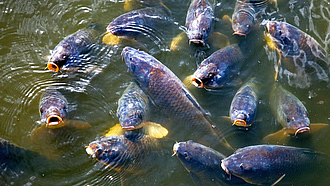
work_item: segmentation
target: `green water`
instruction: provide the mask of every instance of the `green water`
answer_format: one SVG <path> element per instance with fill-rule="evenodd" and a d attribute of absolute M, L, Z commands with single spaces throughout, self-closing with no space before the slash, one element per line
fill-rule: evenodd
<path fill-rule="evenodd" d="M 117 101 L 125 89 L 133 79 L 120 55 L 122 48 L 127 45 L 135 46 L 127 42 L 114 46 L 107 46 L 101 43 L 101 33 L 92 53 L 83 60 L 85 66 L 98 67 L 102 72 L 95 75 L 81 71 L 70 73 L 55 73 L 45 69 L 50 51 L 66 36 L 88 26 L 92 20 L 107 25 L 114 18 L 126 12 L 123 1 L 104 0 L 94 1 L 90 0 L 44 1 L 8 0 L 0 2 L 0 100 L 0 137 L 20 146 L 36 151 L 40 154 L 47 154 L 47 148 L 31 142 L 30 137 L 31 131 L 40 125 L 39 99 L 46 88 L 55 88 L 65 95 L 69 103 L 69 111 L 70 119 L 82 120 L 92 124 L 92 129 L 62 135 L 51 144 L 56 150 L 59 159 L 45 162 L 45 170 L 40 172 L 35 164 L 28 164 L 34 171 L 21 168 L 20 173 L 12 177 L 1 176 L 0 183 L 15 185 L 91 185 L 120 184 L 120 174 L 91 159 L 83 149 L 88 143 L 105 134 L 109 128 L 119 122 L 116 115 Z M 255 76 L 263 82 L 258 106 L 257 121 L 249 131 L 237 130 L 221 116 L 228 115 L 231 100 L 239 86 L 233 87 L 225 91 L 208 91 L 194 87 L 190 90 L 204 109 L 210 112 L 212 119 L 224 133 L 228 142 L 235 148 L 258 144 L 263 137 L 280 129 L 269 107 L 269 92 L 273 86 L 274 68 L 279 56 L 267 47 L 263 35 L 265 30 L 256 28 L 244 39 L 232 35 L 231 25 L 218 20 L 215 24 L 215 30 L 228 36 L 231 43 L 248 42 L 249 56 L 246 61 L 243 82 Z M 162 140 L 164 146 L 155 153 L 156 157 L 146 160 L 145 171 L 122 174 L 123 185 L 193 185 L 190 176 L 176 157 L 171 157 L 173 144 L 177 141 L 189 140 L 189 131 L 195 131 L 173 121 L 177 126 L 169 129 L 170 133 L 168 137 Z M 267 9 L 267 19 L 286 21 L 314 37 L 329 54 L 330 32 L 330 0 L 299 0 L 280 0 Z M 308 110 L 311 123 L 330 123 L 329 92 L 330 88 L 329 83 L 315 82 L 308 88 L 300 88 L 281 72 L 279 82 L 302 101 Z M 195 71 L 198 63 L 212 53 L 212 49 L 203 51 L 199 48 L 188 45 L 173 53 L 162 46 L 146 45 L 150 53 L 166 65 L 182 80 Z M 330 154 L 329 127 L 312 135 L 307 139 L 292 139 L 288 145 L 306 147 Z M 184 25 L 186 13 L 191 0 L 163 0 L 164 4 L 170 9 L 177 26 L 173 31 L 163 37 L 169 43 L 173 37 L 181 32 L 178 25 Z M 218 2 L 214 15 L 219 18 L 226 14 L 231 15 L 236 1 L 226 0 Z M 316 180 L 306 181 L 305 185 L 328 185 L 330 169 L 319 173 Z M 152 119 L 165 124 L 171 120 L 155 110 Z M 178 130 L 188 131 L 187 133 L 178 132 Z"/>

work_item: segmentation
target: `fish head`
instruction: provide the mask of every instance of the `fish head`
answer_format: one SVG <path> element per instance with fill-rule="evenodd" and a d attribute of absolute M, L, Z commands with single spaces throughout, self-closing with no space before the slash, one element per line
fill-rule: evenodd
<path fill-rule="evenodd" d="M 244 111 L 236 111 L 231 114 L 231 119 L 233 123 L 233 125 L 235 125 L 241 127 L 247 127 L 251 126 L 251 122 L 250 115 Z"/>
<path fill-rule="evenodd" d="M 71 53 L 71 48 L 70 44 L 66 43 L 60 43 L 60 44 L 56 46 L 54 50 L 53 50 L 47 65 L 47 68 L 52 71 L 57 72 L 65 65 L 67 61 L 70 57 Z"/>
<path fill-rule="evenodd" d="M 198 44 L 205 45 L 205 41 L 210 35 L 212 30 L 213 24 L 213 16 L 214 18 L 213 10 L 211 5 L 202 5 L 200 8 L 200 5 L 195 3 L 194 5 L 192 4 L 189 11 L 188 10 L 186 21 L 187 32 L 187 36 L 189 39 L 189 43 L 193 43 Z"/>
<path fill-rule="evenodd" d="M 199 172 L 203 170 L 202 169 L 200 161 L 199 161 L 202 155 L 199 153 L 200 149 L 197 148 L 195 144 L 195 143 L 190 140 L 189 141 L 183 142 L 178 142 L 174 144 L 173 149 L 174 154 L 172 155 L 176 155 L 187 170 L 195 172 Z"/>
<path fill-rule="evenodd" d="M 232 28 L 234 32 L 233 34 L 235 35 L 244 36 L 250 32 L 252 27 L 254 24 L 254 19 L 251 19 L 249 15 L 245 14 L 236 14 L 233 16 L 232 23 Z"/>
<path fill-rule="evenodd" d="M 198 68 L 192 76 L 192 80 L 194 85 L 199 88 L 208 88 L 217 87 L 217 85 L 216 81 L 219 77 L 218 74 L 218 70 L 217 66 L 214 63 L 210 63 L 202 66 L 199 66 Z"/>
<path fill-rule="evenodd" d="M 302 115 L 291 116 L 287 116 L 286 120 L 288 128 L 291 129 L 293 129 L 295 135 L 310 131 L 310 121 L 307 115 L 307 113 L 306 113 Z"/>
<path fill-rule="evenodd" d="M 67 116 L 68 111 L 67 110 L 67 101 L 63 95 L 59 92 L 55 90 L 49 90 L 42 96 L 40 102 L 39 106 L 39 110 L 41 118 L 42 121 L 46 123 L 46 127 L 51 128 L 56 128 L 61 127 L 65 124 L 63 123 Z"/>
<path fill-rule="evenodd" d="M 163 65 L 150 55 L 143 51 L 140 51 L 136 49 L 129 47 L 125 47 L 122 52 L 121 54 L 123 58 L 125 61 L 126 65 L 131 73 L 133 75 L 140 86 L 141 87 L 148 87 L 149 83 L 150 77 L 156 73 L 160 75 L 157 70 Z"/>
<path fill-rule="evenodd" d="M 127 141 L 128 140 L 124 140 L 123 136 L 111 136 L 107 137 L 102 137 L 99 139 L 95 141 L 90 143 L 85 149 L 87 153 L 88 154 L 93 158 L 106 165 L 107 165 L 116 170 L 121 170 L 121 169 L 126 163 L 130 163 L 129 154 L 127 151 L 128 147 L 126 143 Z"/>
<path fill-rule="evenodd" d="M 221 159 L 225 158 L 225 156 L 218 152 L 210 148 L 190 140 L 189 141 L 183 142 L 178 142 L 174 144 L 173 149 L 174 154 L 172 155 L 176 155 L 184 166 L 189 172 L 202 172 L 211 167 L 217 167 L 221 164 Z"/>
<path fill-rule="evenodd" d="M 283 52 L 283 50 L 287 47 L 292 45 L 293 44 L 291 40 L 289 35 L 290 33 L 290 31 L 288 31 L 289 27 L 288 29 L 287 25 L 282 22 L 274 21 L 263 21 L 262 24 L 265 25 L 267 30 L 268 36 L 276 46 L 278 48 Z"/>
<path fill-rule="evenodd" d="M 140 128 L 141 124 L 144 123 L 143 114 L 140 110 L 135 110 L 129 110 L 118 113 L 119 119 L 120 124 L 123 129 L 127 129 L 130 130 Z M 129 105 L 128 106 L 129 108 Z"/>

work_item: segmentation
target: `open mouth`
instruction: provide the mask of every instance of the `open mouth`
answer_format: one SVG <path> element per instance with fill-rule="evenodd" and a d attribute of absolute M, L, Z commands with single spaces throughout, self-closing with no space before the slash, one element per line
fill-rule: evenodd
<path fill-rule="evenodd" d="M 132 126 L 122 126 L 122 129 L 130 130 L 137 129 L 136 127 Z"/>
<path fill-rule="evenodd" d="M 62 125 L 63 120 L 62 122 L 62 118 L 56 115 L 52 115 L 48 117 L 47 120 L 47 126 L 50 127 L 56 127 L 60 125 L 61 123 Z"/>
<path fill-rule="evenodd" d="M 230 174 L 229 170 L 225 167 L 223 160 L 221 163 L 221 167 L 229 176 Z"/>
<path fill-rule="evenodd" d="M 245 36 L 247 35 L 236 31 L 232 34 L 235 35 L 241 36 Z"/>
<path fill-rule="evenodd" d="M 310 127 L 304 127 L 297 129 L 295 133 L 295 135 L 296 135 L 300 133 L 307 132 L 305 131 L 310 131 Z"/>
<path fill-rule="evenodd" d="M 173 146 L 173 152 L 175 152 L 171 155 L 173 156 L 177 155 L 177 151 L 179 147 L 179 143 L 177 141 Z"/>
<path fill-rule="evenodd" d="M 236 119 L 233 123 L 233 125 L 239 126 L 242 127 L 246 127 L 250 125 L 247 125 L 245 120 L 240 119 Z"/>
<path fill-rule="evenodd" d="M 48 69 L 52 71 L 56 72 L 60 71 L 59 70 L 58 64 L 57 66 L 56 64 L 52 62 L 48 62 L 47 67 Z"/>
<path fill-rule="evenodd" d="M 199 88 L 203 88 L 204 87 L 203 84 L 202 80 L 201 80 L 197 78 L 193 77 L 192 80 L 193 81 L 192 84 L 197 87 Z"/>

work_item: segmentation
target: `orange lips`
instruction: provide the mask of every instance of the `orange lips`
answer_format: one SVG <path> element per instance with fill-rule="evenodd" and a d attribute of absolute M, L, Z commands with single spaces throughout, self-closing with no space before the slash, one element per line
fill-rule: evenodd
<path fill-rule="evenodd" d="M 199 88 L 203 88 L 204 87 L 203 84 L 202 80 L 201 80 L 197 78 L 193 77 L 192 80 L 194 85 Z"/>
<path fill-rule="evenodd" d="M 52 115 L 48 117 L 47 120 L 47 124 L 46 124 L 48 128 L 55 128 L 60 127 L 63 125 L 63 121 L 62 118 L 56 115 Z"/>
<path fill-rule="evenodd" d="M 57 72 L 60 70 L 58 66 L 57 64 L 56 66 L 56 64 L 52 62 L 48 62 L 47 67 L 48 69 L 52 71 Z"/>

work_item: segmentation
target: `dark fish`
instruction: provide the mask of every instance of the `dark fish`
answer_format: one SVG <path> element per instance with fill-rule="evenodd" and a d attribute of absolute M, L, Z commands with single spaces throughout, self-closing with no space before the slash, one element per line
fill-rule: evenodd
<path fill-rule="evenodd" d="M 192 80 L 194 85 L 199 88 L 220 88 L 224 86 L 229 85 L 232 80 L 233 76 L 238 76 L 240 66 L 242 65 L 241 61 L 243 60 L 243 56 L 240 49 L 238 45 L 234 44 L 221 49 L 215 52 L 210 56 L 201 62 L 197 69 L 192 76 Z"/>
<path fill-rule="evenodd" d="M 189 43 L 192 42 L 198 44 L 205 44 L 205 40 L 209 37 L 211 32 L 213 28 L 213 24 L 214 14 L 213 5 L 207 0 L 193 0 L 190 5 L 188 10 L 186 19 L 187 35 L 189 39 Z"/>
<path fill-rule="evenodd" d="M 309 132 L 313 126 L 314 132 L 322 128 L 327 126 L 327 124 L 310 124 L 310 121 L 308 117 L 308 113 L 306 108 L 303 104 L 298 98 L 278 84 L 276 84 L 270 95 L 270 103 L 272 111 L 275 116 L 277 121 L 282 125 L 283 129 L 276 133 L 266 136 L 263 140 L 268 140 L 272 138 L 280 140 L 281 138 L 285 138 L 289 135 L 296 135 L 300 133 Z"/>
<path fill-rule="evenodd" d="M 256 115 L 257 107 L 258 96 L 257 95 L 258 93 L 258 89 L 255 78 L 252 78 L 251 80 L 246 83 L 238 90 L 233 99 L 231 103 L 230 110 L 229 112 L 230 118 L 234 126 L 235 125 L 241 127 L 249 127 L 254 121 Z"/>
<path fill-rule="evenodd" d="M 237 0 L 235 6 L 234 11 L 232 17 L 232 28 L 234 32 L 233 34 L 244 36 L 250 32 L 252 28 L 256 23 L 258 14 L 262 12 L 262 10 L 264 10 L 266 5 L 269 0 Z"/>
<path fill-rule="evenodd" d="M 133 129 L 140 128 L 149 118 L 149 101 L 147 96 L 140 88 L 136 83 L 132 82 L 126 89 L 119 100 L 118 99 L 118 104 L 117 115 L 122 128 L 125 129 Z"/>
<path fill-rule="evenodd" d="M 91 125 L 82 121 L 70 120 L 67 119 L 68 115 L 68 104 L 67 100 L 59 91 L 49 89 L 51 90 L 46 90 L 46 91 L 42 96 L 40 100 L 39 106 L 39 110 L 41 118 L 41 122 L 46 124 L 47 129 L 48 128 L 59 128 L 65 126 L 74 126 L 78 128 L 87 128 L 91 127 Z"/>
<path fill-rule="evenodd" d="M 97 34 L 101 29 L 101 25 L 95 23 L 91 23 L 87 28 L 79 30 L 76 32 L 66 37 L 52 50 L 50 58 L 47 65 L 47 68 L 52 71 L 57 72 L 62 69 L 63 66 L 67 65 L 68 61 L 73 59 L 73 58 L 78 56 L 87 52 L 91 49 L 92 44 L 95 43 Z"/>
<path fill-rule="evenodd" d="M 301 73 L 297 73 L 298 76 L 302 76 L 302 74 L 307 73 L 312 74 L 309 78 L 316 78 L 320 80 L 328 82 L 329 80 L 328 74 L 330 62 L 328 58 L 328 54 L 316 40 L 309 35 L 297 28 L 285 22 L 275 21 L 265 21 L 264 20 L 262 24 L 266 26 L 267 32 L 265 36 L 269 47 L 276 50 L 279 54 L 278 69 L 281 62 L 282 55 L 285 58 L 289 58 L 293 60 L 288 66 L 294 66 L 294 69 L 288 69 L 291 71 L 299 71 L 299 69 L 303 69 Z M 276 70 L 275 80 L 277 78 L 278 68 Z"/>
<path fill-rule="evenodd" d="M 186 123 L 189 127 L 193 127 L 197 130 L 194 135 L 201 137 L 209 135 L 213 136 L 217 139 L 221 137 L 226 147 L 230 147 L 226 140 L 221 136 L 221 132 L 215 129 L 213 124 L 206 113 L 201 107 L 182 82 L 173 72 L 152 56 L 144 52 L 129 47 L 125 47 L 122 52 L 122 56 L 128 68 L 135 78 L 141 88 L 149 97 L 153 104 L 175 119 Z M 213 139 L 208 141 L 209 145 L 216 145 L 214 137 Z"/>
<path fill-rule="evenodd" d="M 173 20 L 171 17 L 169 10 L 162 6 L 156 7 L 149 7 L 132 11 L 122 15 L 114 19 L 107 27 L 107 33 L 103 38 L 103 42 L 107 44 L 111 44 L 112 45 L 120 43 L 120 38 L 135 40 L 141 38 L 141 37 L 148 38 L 157 43 L 161 43 L 164 42 L 164 38 L 163 33 L 167 30 L 163 28 L 172 28 L 168 25 L 173 25 Z"/>
<path fill-rule="evenodd" d="M 270 145 L 258 145 L 254 146 L 250 146 L 239 149 L 232 155 L 222 160 L 221 167 L 227 174 L 236 176 L 243 179 L 248 183 L 260 185 L 268 185 L 280 182 L 281 183 L 286 183 L 293 184 L 305 177 L 309 177 L 309 173 L 316 169 L 321 167 L 321 164 L 326 157 L 325 155 L 316 152 L 310 149 L 286 146 Z"/>
<path fill-rule="evenodd" d="M 50 128 L 54 128 L 61 127 L 64 125 L 64 120 L 66 120 L 68 113 L 68 109 L 67 107 L 68 103 L 66 99 L 59 91 L 55 90 L 47 90 L 42 96 L 40 100 L 39 106 L 39 110 L 41 118 L 42 123 L 46 123 L 46 126 Z"/>
<path fill-rule="evenodd" d="M 122 171 L 135 172 L 139 170 L 143 167 L 144 160 L 153 150 L 157 149 L 159 144 L 156 138 L 154 138 L 148 135 L 141 135 L 141 133 L 137 133 L 135 134 L 130 134 L 128 139 L 125 135 L 102 137 L 97 140 L 90 143 L 86 148 L 86 152 L 93 158 L 104 164 L 117 171 Z"/>
<path fill-rule="evenodd" d="M 176 155 L 183 165 L 187 170 L 190 174 L 196 185 L 223 185 L 224 183 L 229 184 L 243 184 L 247 182 L 235 176 L 228 176 L 225 171 L 221 167 L 221 160 L 225 158 L 225 156 L 211 148 L 205 146 L 194 142 L 190 140 L 190 141 L 175 143 L 173 147 L 174 155 Z"/>
<path fill-rule="evenodd" d="M 46 174 L 49 169 L 49 164 L 47 164 L 47 159 L 38 153 L 28 149 L 17 146 L 4 139 L 0 138 L 0 163 L 1 167 L 0 172 L 0 185 L 23 185 L 27 183 L 33 183 L 32 177 L 39 178 L 43 177 L 42 175 Z"/>

